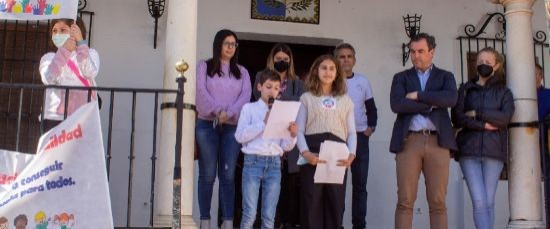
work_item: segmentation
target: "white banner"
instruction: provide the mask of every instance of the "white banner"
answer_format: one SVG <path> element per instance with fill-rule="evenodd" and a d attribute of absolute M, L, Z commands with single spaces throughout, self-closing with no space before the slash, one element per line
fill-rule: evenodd
<path fill-rule="evenodd" d="M 17 177 L 23 170 L 31 161 L 34 157 L 34 155 L 21 153 L 12 151 L 2 150 L 0 148 L 0 194 L 8 190 L 3 187 L 9 187 Z"/>
<path fill-rule="evenodd" d="M 78 8 L 78 0 L 0 0 L 0 19 L 17 20 L 41 20 L 61 18 L 65 18 L 76 19 Z"/>
<path fill-rule="evenodd" d="M 59 228 L 63 229 L 76 228 L 113 228 L 113 223 L 106 171 L 98 107 L 97 102 L 92 102 L 80 108 L 59 125 L 41 137 L 35 157 L 13 152 L 0 152 L 1 165 L 0 174 L 1 187 L 0 192 L 0 228 L 31 228 L 42 229 Z"/>

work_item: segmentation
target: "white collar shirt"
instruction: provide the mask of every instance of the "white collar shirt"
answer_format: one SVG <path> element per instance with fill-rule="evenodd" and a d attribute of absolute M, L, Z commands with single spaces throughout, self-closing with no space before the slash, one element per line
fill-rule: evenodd
<path fill-rule="evenodd" d="M 242 151 L 246 154 L 252 154 L 266 156 L 281 156 L 285 153 L 283 152 L 292 150 L 296 143 L 296 138 L 282 139 L 266 139 L 262 138 L 265 127 L 264 118 L 269 109 L 267 105 L 263 100 L 259 99 L 258 101 L 246 104 L 242 109 L 238 123 L 237 129 L 235 135 L 237 141 L 242 144 Z"/>

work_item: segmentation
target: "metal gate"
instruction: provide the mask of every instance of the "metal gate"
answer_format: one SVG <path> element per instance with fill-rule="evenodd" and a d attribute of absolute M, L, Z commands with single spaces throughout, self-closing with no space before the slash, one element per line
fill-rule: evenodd
<path fill-rule="evenodd" d="M 465 82 L 476 74 L 476 56 L 478 51 L 486 47 L 493 47 L 500 53 L 505 56 L 507 54 L 505 42 L 506 34 L 506 22 L 504 14 L 497 12 L 495 13 L 487 14 L 485 19 L 480 28 L 478 30 L 474 25 L 469 24 L 464 27 L 464 34 L 456 38 L 459 42 L 460 62 L 460 74 L 461 72 L 460 84 Z M 533 48 L 535 61 L 543 67 L 543 73 L 545 68 L 546 56 L 549 52 L 549 47 L 546 41 L 546 33 L 542 31 L 538 31 L 534 34 L 533 41 L 534 41 Z M 492 37 L 487 34 L 491 28 L 494 28 L 494 36 Z M 494 21 L 494 25 L 490 23 Z M 489 27 L 489 25 L 493 25 L 493 27 Z"/>
<path fill-rule="evenodd" d="M 107 174 L 110 180 L 111 198 L 111 205 L 116 228 L 153 228 L 153 214 L 157 160 L 159 111 L 163 109 L 178 109 L 176 136 L 181 138 L 181 128 L 183 104 L 183 82 L 180 77 L 177 90 L 128 88 L 93 87 L 103 99 L 103 106 L 101 110 Z M 90 88 L 67 86 L 43 85 L 39 71 L 40 58 L 46 53 L 56 51 L 51 41 L 49 20 L 33 21 L 0 20 L 0 148 L 27 153 L 34 153 L 40 136 L 43 132 L 39 120 L 44 102 L 45 89 L 54 88 L 64 90 L 85 90 L 90 92 Z M 88 45 L 92 44 L 92 38 L 94 12 L 85 11 L 87 0 L 79 0 L 79 16 L 85 21 Z M 175 105 L 163 108 L 159 104 L 162 97 L 167 95 L 176 97 Z M 181 155 L 181 141 L 176 141 L 175 158 Z M 179 171 L 181 166 L 176 164 L 174 170 Z M 195 109 L 187 105 L 188 109 Z M 141 183 L 135 181 L 139 179 Z"/>
<path fill-rule="evenodd" d="M 2 20 L 0 23 L 0 83 L 8 83 L 12 84 L 16 83 L 42 85 L 39 70 L 38 71 L 40 59 L 45 53 L 55 51 L 55 48 L 50 40 L 50 20 L 34 21 Z M 34 152 L 40 133 L 38 118 L 41 111 L 41 107 L 44 94 L 33 89 L 22 92 L 11 88 L 4 88 L 0 90 L 0 129 L 5 130 L 0 132 L 0 148 L 24 152 Z M 88 45 L 91 45 L 92 25 L 94 12 L 84 10 L 87 4 L 87 0 L 80 0 L 78 15 L 84 20 L 87 30 Z M 17 128 L 28 137 L 16 139 L 17 134 Z M 18 124 L 17 117 L 21 112 L 21 118 Z M 22 110 L 17 109 L 22 105 Z"/>

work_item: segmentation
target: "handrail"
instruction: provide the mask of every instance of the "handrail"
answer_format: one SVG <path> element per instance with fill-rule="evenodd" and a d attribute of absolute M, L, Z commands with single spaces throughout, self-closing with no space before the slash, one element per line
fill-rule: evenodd
<path fill-rule="evenodd" d="M 19 83 L 0 83 L 0 88 L 14 88 L 21 89 L 19 88 L 28 89 L 45 89 L 49 88 L 62 89 L 69 89 L 86 90 L 109 91 L 126 92 L 149 93 L 178 93 L 178 89 L 161 89 L 139 88 L 133 88 L 111 87 L 95 87 L 73 86 L 46 85 L 27 84 Z"/>

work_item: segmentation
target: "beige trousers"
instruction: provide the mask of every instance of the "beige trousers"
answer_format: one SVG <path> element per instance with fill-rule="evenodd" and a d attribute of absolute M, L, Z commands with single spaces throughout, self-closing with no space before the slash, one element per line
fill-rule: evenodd
<path fill-rule="evenodd" d="M 422 171 L 425 179 L 427 201 L 429 202 L 430 223 L 431 229 L 447 229 L 448 225 L 446 203 L 445 204 L 449 172 L 450 154 L 448 149 L 439 147 L 437 140 L 437 134 L 425 135 L 421 133 L 410 133 L 405 141 L 403 151 L 399 152 L 396 156 L 397 185 L 398 189 L 398 201 L 395 213 L 395 229 L 412 229 L 413 209 L 417 194 L 419 176 Z"/>

